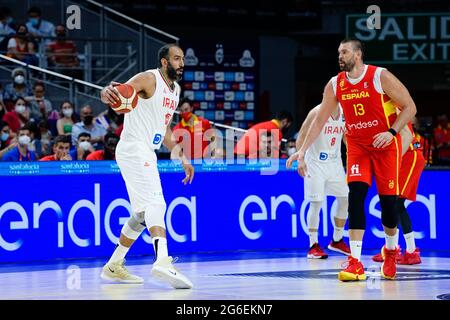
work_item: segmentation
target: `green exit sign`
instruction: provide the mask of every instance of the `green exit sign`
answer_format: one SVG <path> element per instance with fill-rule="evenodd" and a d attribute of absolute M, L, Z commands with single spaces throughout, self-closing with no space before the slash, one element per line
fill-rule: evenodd
<path fill-rule="evenodd" d="M 363 42 L 365 50 L 365 62 L 377 64 L 410 63 L 450 63 L 450 13 L 427 13 L 405 14 L 383 14 L 381 9 L 381 19 L 380 28 L 374 28 L 372 24 L 366 24 L 371 14 L 363 15 L 346 15 L 346 36 L 357 38 Z"/>

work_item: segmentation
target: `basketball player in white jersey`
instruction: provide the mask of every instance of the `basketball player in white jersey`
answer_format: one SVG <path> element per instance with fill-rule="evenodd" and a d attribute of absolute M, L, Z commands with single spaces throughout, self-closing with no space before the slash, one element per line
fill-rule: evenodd
<path fill-rule="evenodd" d="M 163 196 L 159 173 L 157 169 L 157 158 L 155 152 L 163 143 L 175 155 L 181 155 L 181 160 L 186 176 L 182 182 L 191 184 L 194 174 L 194 169 L 185 156 L 180 152 L 180 148 L 172 137 L 172 132 L 169 126 L 172 116 L 178 104 L 181 89 L 177 82 L 181 79 L 184 65 L 184 55 L 182 50 L 177 44 L 169 44 L 162 47 L 158 52 L 159 68 L 139 73 L 126 82 L 134 88 L 139 96 L 136 108 L 125 114 L 123 131 L 116 149 L 116 160 L 124 179 L 130 200 L 133 213 L 129 220 L 123 226 L 118 244 L 108 263 L 103 268 L 101 276 L 104 279 L 128 283 L 142 283 L 143 279 L 130 273 L 124 266 L 124 259 L 130 247 L 143 231 L 147 227 L 151 235 L 156 258 L 151 271 L 153 276 L 170 284 L 175 288 L 179 289 L 192 288 L 192 282 L 173 266 L 173 259 L 168 254 L 165 221 L 166 204 Z M 101 93 L 102 103 L 114 103 L 118 98 L 118 93 L 113 83 L 103 89 Z"/>
<path fill-rule="evenodd" d="M 307 254 L 308 259 L 326 259 L 328 256 L 320 246 L 318 242 L 318 230 L 320 219 L 320 212 L 323 201 L 327 195 L 335 196 L 337 201 L 337 209 L 334 218 L 334 230 L 333 237 L 327 249 L 349 255 L 351 250 L 343 240 L 343 232 L 348 214 L 348 188 L 341 156 L 341 142 L 343 138 L 345 130 L 345 125 L 342 113 L 338 105 L 335 111 L 324 126 L 319 136 L 310 147 L 307 151 L 305 157 L 308 167 L 308 173 L 304 179 L 304 193 L 305 199 L 310 201 L 310 206 L 307 215 L 307 221 L 310 243 L 310 248 Z M 302 125 L 296 141 L 296 149 L 300 149 L 304 141 L 306 133 L 313 124 L 316 114 L 320 108 L 320 104 L 310 111 Z M 293 153 L 286 162 L 287 169 L 292 166 L 292 162 L 297 159 L 298 153 Z"/>

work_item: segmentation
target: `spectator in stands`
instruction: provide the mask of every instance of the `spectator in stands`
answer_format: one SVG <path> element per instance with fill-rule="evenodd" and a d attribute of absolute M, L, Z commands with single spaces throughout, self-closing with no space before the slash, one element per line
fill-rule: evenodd
<path fill-rule="evenodd" d="M 6 112 L 6 107 L 3 101 L 3 89 L 1 83 L 0 84 L 0 118 L 1 120 Z"/>
<path fill-rule="evenodd" d="M 81 132 L 78 137 L 76 145 L 72 145 L 72 149 L 70 151 L 70 155 L 73 160 L 86 160 L 87 156 L 91 153 L 95 151 L 95 150 L 91 143 L 90 144 L 91 137 L 90 133 L 85 132 Z"/>
<path fill-rule="evenodd" d="M 290 138 L 287 142 L 284 150 L 282 153 L 282 154 L 281 158 L 289 158 L 292 154 L 296 152 L 296 139 Z"/>
<path fill-rule="evenodd" d="M 95 118 L 95 122 L 105 128 L 106 131 L 111 133 L 115 133 L 115 132 L 119 127 L 119 126 L 123 124 L 124 118 L 124 114 L 119 114 L 116 112 L 111 108 L 106 108 L 108 109 L 101 113 Z"/>
<path fill-rule="evenodd" d="M 35 43 L 31 39 L 27 27 L 23 24 L 18 24 L 15 35 L 9 39 L 7 46 L 7 56 L 21 61 L 25 63 L 37 66 L 40 63 L 36 54 L 36 47 Z"/>
<path fill-rule="evenodd" d="M 438 126 L 434 131 L 434 136 L 436 147 L 437 157 L 440 164 L 446 165 L 450 165 L 450 127 L 447 115 L 443 114 L 437 118 L 438 122 Z"/>
<path fill-rule="evenodd" d="M 38 125 L 39 130 L 40 134 L 40 138 L 42 154 L 44 156 L 46 156 L 50 154 L 52 150 L 51 149 L 51 145 L 53 138 L 53 136 L 49 127 L 48 121 L 46 120 L 41 120 Z"/>
<path fill-rule="evenodd" d="M 14 69 L 11 74 L 13 82 L 6 85 L 3 94 L 3 99 L 6 106 L 7 111 L 11 111 L 12 107 L 14 106 L 14 102 L 20 97 L 29 96 L 33 94 L 31 86 L 26 80 L 26 70 L 20 67 Z"/>
<path fill-rule="evenodd" d="M 0 120 L 0 150 L 2 150 L 9 146 L 11 142 L 11 141 L 15 136 L 11 131 L 7 123 L 3 121 Z"/>
<path fill-rule="evenodd" d="M 25 100 L 19 97 L 15 102 L 14 107 L 14 111 L 7 112 L 3 117 L 3 121 L 5 121 L 9 126 L 11 130 L 15 133 L 17 133 L 19 129 L 30 121 L 30 111 L 26 104 Z"/>
<path fill-rule="evenodd" d="M 28 15 L 29 19 L 26 25 L 29 31 L 33 36 L 37 38 L 42 37 L 55 37 L 55 28 L 54 24 L 46 20 L 42 19 L 42 14 L 40 8 L 36 7 L 31 7 L 28 11 Z M 47 42 L 50 40 L 46 39 L 45 41 Z"/>
<path fill-rule="evenodd" d="M 101 126 L 93 121 L 94 119 L 92 108 L 88 104 L 80 110 L 80 115 L 81 121 L 73 125 L 72 130 L 72 144 L 74 145 L 76 142 L 78 137 L 81 132 L 85 132 L 90 133 L 91 137 L 91 142 L 94 147 L 99 146 L 103 141 L 103 136 L 107 133 L 105 129 Z"/>
<path fill-rule="evenodd" d="M 14 35 L 15 33 L 15 29 L 11 28 L 8 22 L 9 18 L 7 14 L 6 8 L 0 8 L 0 50 L 3 54 L 7 49 L 7 43 L 9 40 L 10 36 Z"/>
<path fill-rule="evenodd" d="M 82 75 L 79 69 L 73 69 L 79 67 L 78 52 L 75 44 L 73 41 L 67 40 L 66 30 L 64 25 L 58 24 L 56 27 L 56 35 L 57 39 L 48 43 L 47 48 L 48 63 L 50 67 L 54 67 L 55 71 L 59 72 L 72 77 L 82 79 Z"/>
<path fill-rule="evenodd" d="M 38 125 L 34 122 L 30 122 L 27 124 L 30 130 L 30 137 L 31 141 L 28 146 L 28 150 L 34 152 L 36 156 L 37 159 L 41 158 L 43 154 L 42 152 L 41 135 Z"/>
<path fill-rule="evenodd" d="M 42 119 L 47 119 L 53 110 L 52 105 L 50 101 L 44 97 L 45 91 L 44 83 L 36 82 L 33 88 L 33 95 L 25 97 L 25 101 L 27 101 L 30 106 L 30 112 L 31 116 L 38 121 Z"/>
<path fill-rule="evenodd" d="M 6 18 L 6 23 L 10 28 L 14 30 L 16 29 L 16 25 L 13 17 L 11 9 L 8 7 L 2 7 L 0 10 L 1 11 L 5 14 Z"/>
<path fill-rule="evenodd" d="M 69 101 L 65 101 L 61 104 L 60 111 L 60 118 L 58 119 L 56 124 L 57 128 L 58 135 L 71 135 L 73 125 L 77 122 L 76 120 L 76 116 L 74 112 L 74 108 L 72 103 Z"/>
<path fill-rule="evenodd" d="M 98 150 L 91 153 L 86 157 L 86 160 L 115 160 L 115 152 L 117 144 L 119 141 L 119 137 L 113 133 L 109 133 L 105 135 L 104 140 L 104 150 Z"/>
<path fill-rule="evenodd" d="M 183 146 L 184 155 L 190 159 L 199 159 L 203 158 L 206 149 L 210 143 L 213 144 L 215 137 L 212 133 L 210 122 L 208 120 L 194 114 L 192 103 L 188 98 L 182 98 L 179 103 L 180 116 L 181 120 L 173 129 L 173 131 L 178 143 L 182 143 L 185 139 L 190 138 L 190 152 L 186 151 L 186 146 Z M 212 154 L 212 152 L 207 152 L 208 154 Z M 209 135 L 205 137 L 205 133 Z M 212 149 L 215 146 L 211 145 Z"/>
<path fill-rule="evenodd" d="M 28 150 L 29 145 L 31 141 L 31 129 L 26 125 L 19 129 L 17 141 L 18 141 L 18 145 L 7 152 L 3 156 L 2 161 L 7 162 L 17 162 L 32 161 L 36 161 L 36 154 L 32 151 Z"/>
<path fill-rule="evenodd" d="M 274 150 L 272 157 L 279 158 L 279 146 L 283 136 L 282 131 L 286 130 L 293 123 L 293 118 L 290 112 L 286 111 L 280 111 L 275 118 L 269 121 L 258 123 L 251 127 L 240 139 L 237 143 L 234 149 L 234 152 L 237 157 L 258 158 L 256 153 L 260 150 L 259 143 L 262 132 L 271 132 L 272 139 L 277 139 L 279 143 L 275 143 L 272 147 Z"/>
<path fill-rule="evenodd" d="M 66 135 L 56 136 L 53 146 L 53 154 L 42 158 L 40 161 L 57 161 L 72 160 L 72 159 L 69 153 L 70 145 L 71 144 L 70 137 Z"/>

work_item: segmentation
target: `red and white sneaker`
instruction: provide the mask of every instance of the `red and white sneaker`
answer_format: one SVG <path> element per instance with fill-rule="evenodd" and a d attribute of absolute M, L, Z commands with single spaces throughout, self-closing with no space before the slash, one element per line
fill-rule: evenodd
<path fill-rule="evenodd" d="M 351 254 L 350 248 L 348 246 L 344 241 L 342 238 L 341 240 L 340 240 L 336 242 L 332 240 L 328 246 L 328 248 L 329 250 L 338 252 L 348 256 Z"/>
<path fill-rule="evenodd" d="M 338 273 L 338 279 L 341 281 L 357 281 L 366 280 L 366 276 L 364 272 L 364 267 L 361 262 L 351 256 L 348 256 L 347 260 L 346 265 L 343 270 Z"/>
<path fill-rule="evenodd" d="M 420 252 L 418 248 L 417 248 L 411 253 L 409 253 L 405 250 L 404 254 L 401 257 L 401 259 L 397 261 L 398 264 L 403 265 L 410 265 L 419 264 L 421 263 Z"/>
<path fill-rule="evenodd" d="M 376 262 L 383 262 L 384 260 L 381 253 L 378 253 L 372 257 L 372 260 Z M 396 258 L 397 264 L 402 258 L 401 251 L 401 247 L 399 246 L 397 246 L 397 254 Z"/>
<path fill-rule="evenodd" d="M 384 278 L 389 279 L 394 279 L 396 275 L 396 258 L 398 254 L 398 249 L 388 250 L 384 245 L 381 251 L 381 254 L 384 260 L 384 261 L 381 268 L 381 274 Z"/>
<path fill-rule="evenodd" d="M 328 256 L 319 245 L 318 243 L 314 243 L 311 247 L 307 254 L 307 258 L 310 259 L 324 259 L 328 258 Z"/>

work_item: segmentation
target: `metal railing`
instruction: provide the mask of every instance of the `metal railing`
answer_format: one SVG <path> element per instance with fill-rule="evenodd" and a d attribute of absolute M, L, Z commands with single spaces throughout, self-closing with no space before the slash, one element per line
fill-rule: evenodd
<path fill-rule="evenodd" d="M 179 37 L 173 35 L 155 27 L 132 18 L 126 15 L 100 3 L 92 0 L 62 0 L 61 13 L 61 18 L 65 17 L 65 8 L 69 5 L 78 5 L 83 11 L 82 15 L 89 15 L 91 21 L 96 16 L 96 29 L 100 38 L 116 37 L 125 35 L 132 43 L 137 52 L 137 68 L 140 70 L 145 70 L 155 66 L 157 52 L 160 47 L 168 42 L 179 42 Z M 106 43 L 102 43 L 100 50 L 101 55 L 111 51 L 111 44 Z M 106 58 L 105 63 L 105 67 L 109 69 L 113 67 L 110 61 Z M 150 57 L 155 57 L 154 61 L 149 61 Z"/>

